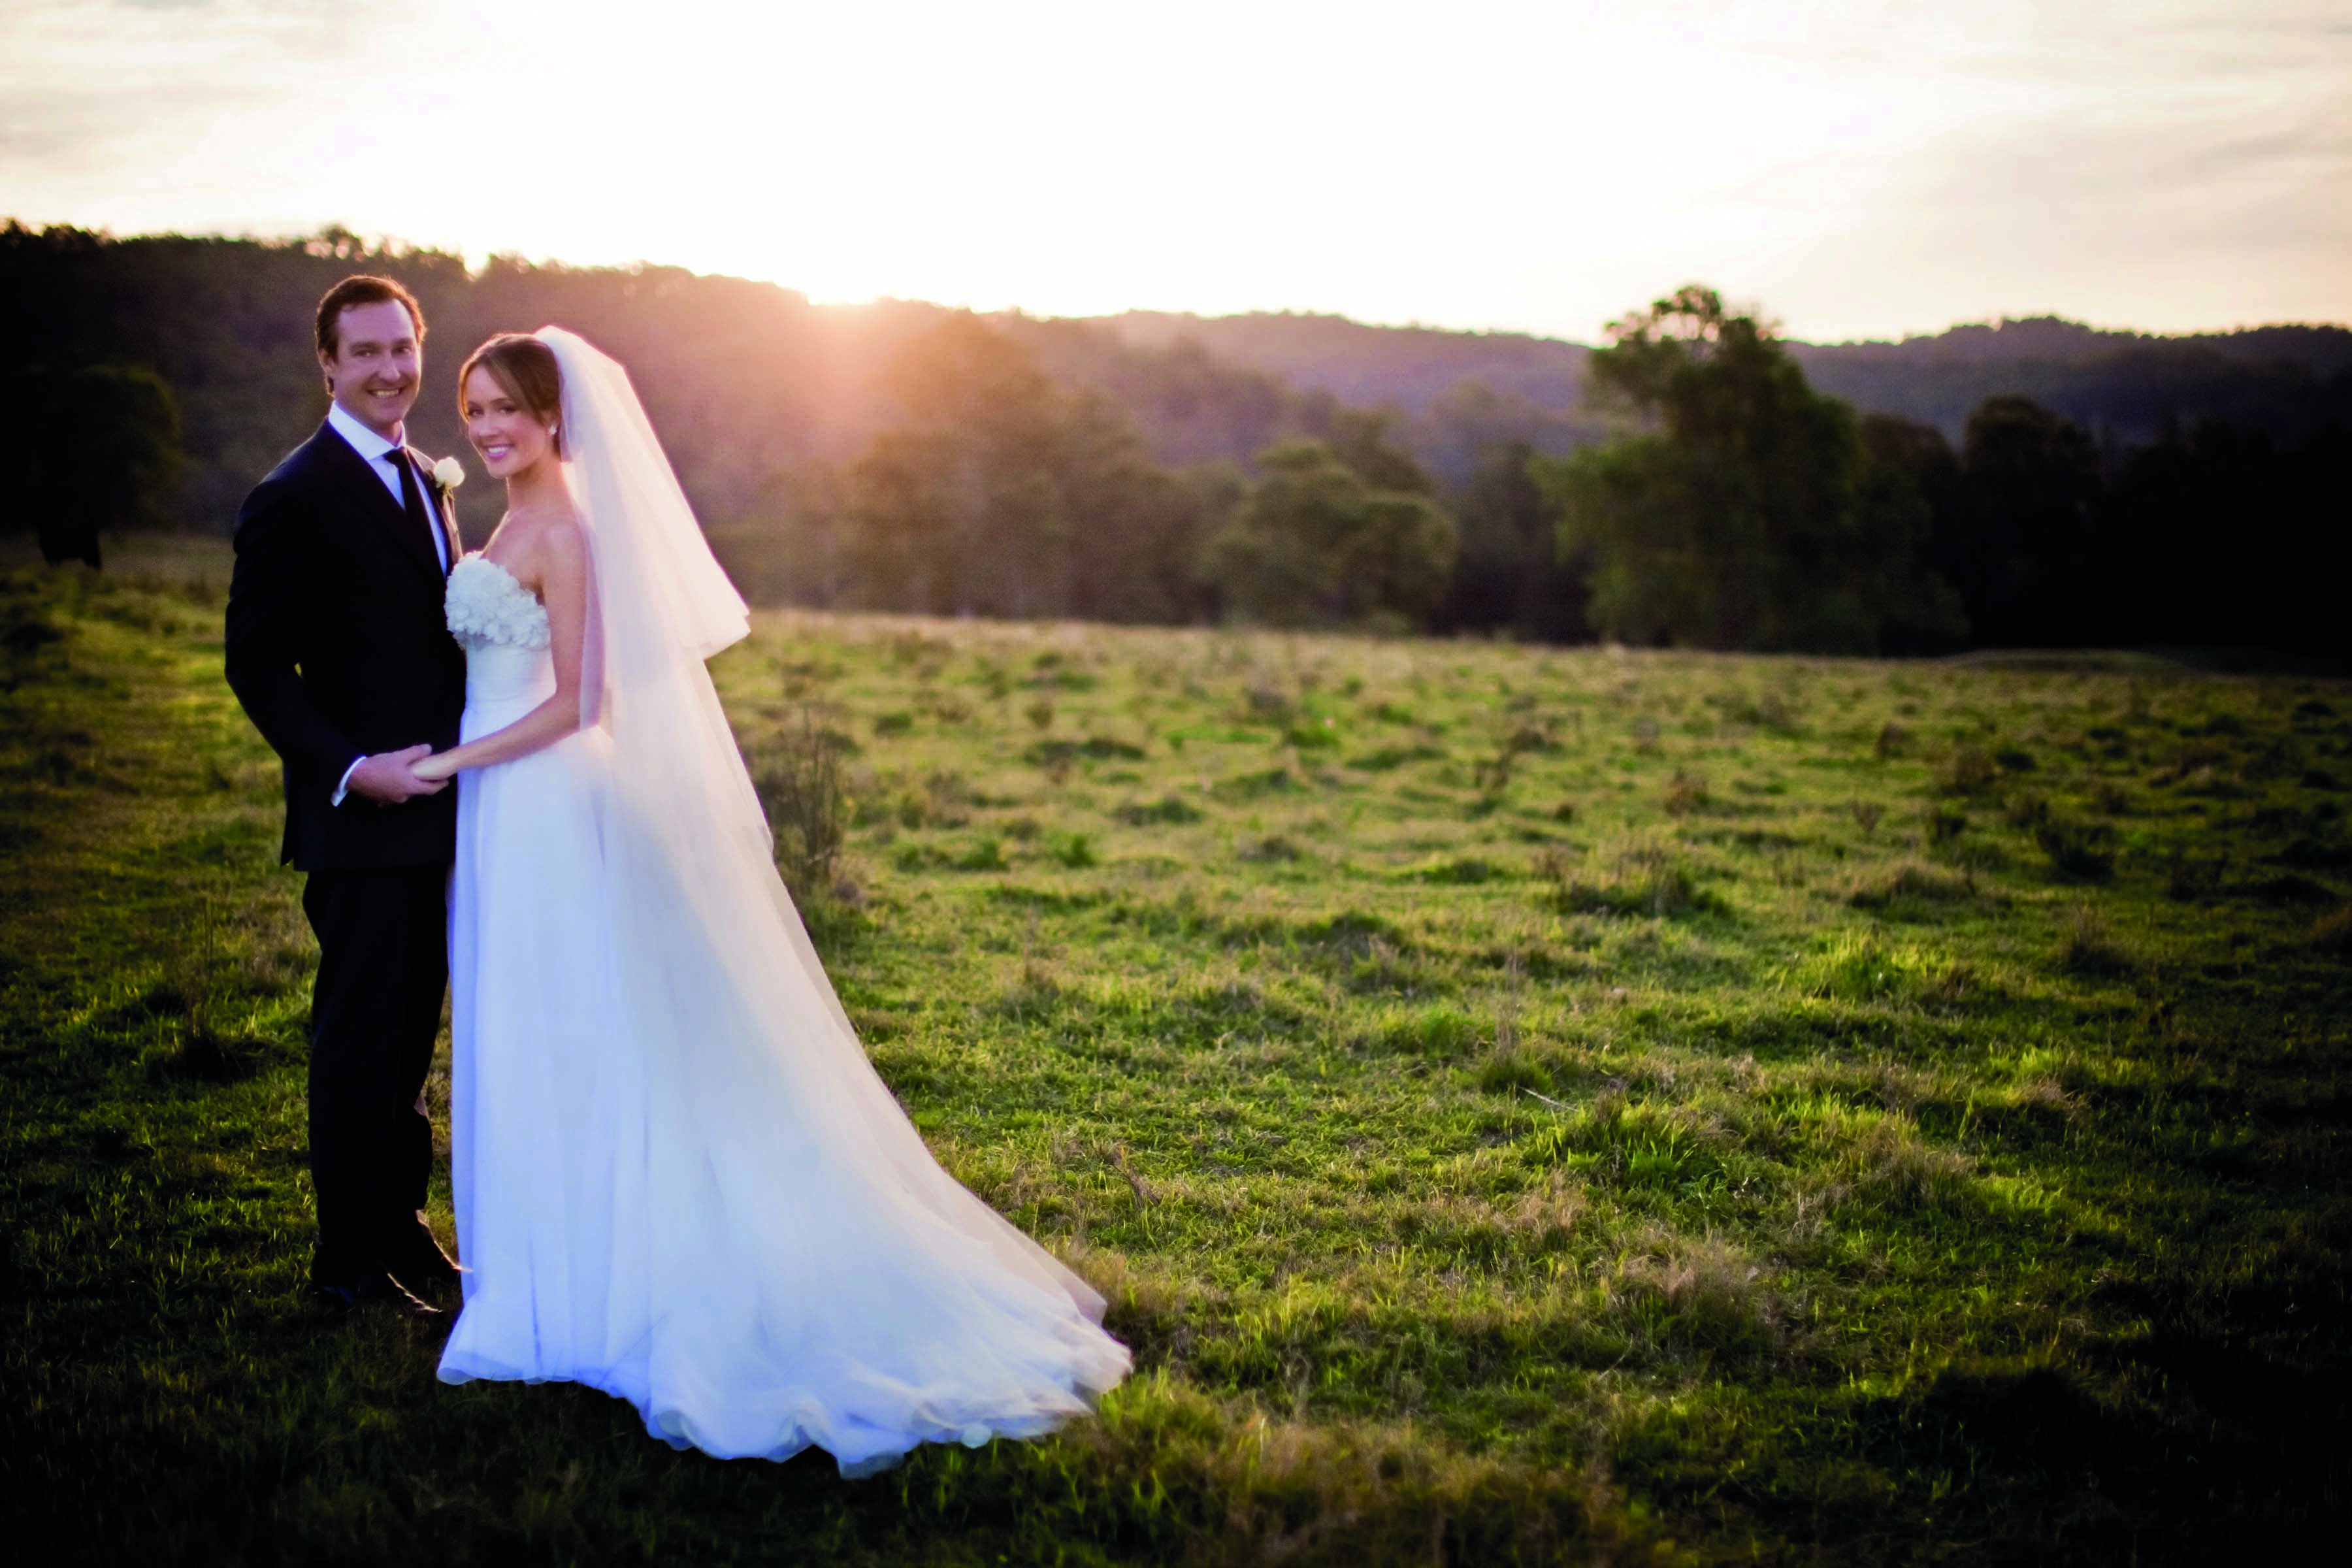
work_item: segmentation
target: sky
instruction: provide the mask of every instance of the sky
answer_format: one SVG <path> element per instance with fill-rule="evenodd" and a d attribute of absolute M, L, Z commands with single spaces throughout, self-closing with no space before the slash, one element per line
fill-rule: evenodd
<path fill-rule="evenodd" d="M 2157 332 L 2352 318 L 2352 5 L 2303 0 L 1769 4 L 1323 0 L 947 4 L 561 0 L 0 0 L 0 216 L 132 233 L 310 234 L 330 224 L 483 258 L 496 252 L 587 265 L 650 261 L 776 281 L 825 302 L 901 297 L 1045 315 L 1284 310 L 1595 341 L 1607 321 L 1687 280 L 1706 281 L 1814 342 L 1936 331 L 1953 322 L 2049 313 Z"/>

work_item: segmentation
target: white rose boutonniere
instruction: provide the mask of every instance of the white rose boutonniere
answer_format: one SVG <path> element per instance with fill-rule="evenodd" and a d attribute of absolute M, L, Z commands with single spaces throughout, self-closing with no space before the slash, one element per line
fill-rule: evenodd
<path fill-rule="evenodd" d="M 432 477 L 443 489 L 453 491 L 465 482 L 467 473 L 460 462 L 454 457 L 445 457 L 433 465 Z"/>

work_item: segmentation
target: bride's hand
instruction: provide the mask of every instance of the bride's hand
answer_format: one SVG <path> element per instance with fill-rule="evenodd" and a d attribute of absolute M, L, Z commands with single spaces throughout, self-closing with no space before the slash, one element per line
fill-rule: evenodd
<path fill-rule="evenodd" d="M 411 765 L 411 771 L 417 778 L 429 781 L 447 780 L 460 771 L 459 767 L 451 758 L 451 753 L 444 752 L 422 759 Z"/>

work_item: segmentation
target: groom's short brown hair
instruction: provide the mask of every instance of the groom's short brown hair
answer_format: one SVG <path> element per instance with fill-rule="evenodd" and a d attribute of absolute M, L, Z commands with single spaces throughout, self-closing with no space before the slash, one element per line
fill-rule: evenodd
<path fill-rule="evenodd" d="M 421 307 L 408 289 L 394 279 L 371 275 L 352 275 L 336 283 L 320 300 L 316 319 L 316 335 L 319 353 L 331 360 L 339 354 L 340 317 L 345 310 L 356 306 L 397 300 L 404 305 L 411 320 L 420 346 L 425 336 L 426 329 Z"/>

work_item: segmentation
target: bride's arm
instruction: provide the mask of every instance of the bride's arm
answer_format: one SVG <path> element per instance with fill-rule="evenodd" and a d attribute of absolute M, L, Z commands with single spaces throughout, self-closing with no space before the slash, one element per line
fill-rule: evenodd
<path fill-rule="evenodd" d="M 536 543 L 537 587 L 548 613 L 556 689 L 553 694 L 515 722 L 415 763 L 413 770 L 423 779 L 448 778 L 458 771 L 508 762 L 541 750 L 577 731 L 582 726 L 581 680 L 590 560 L 585 538 L 575 523 L 550 528 Z"/>

